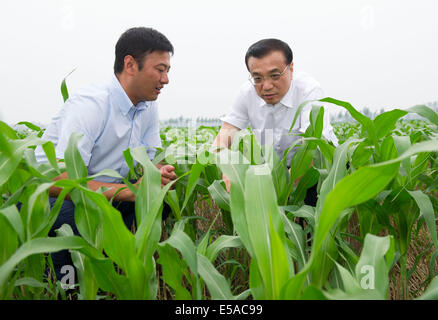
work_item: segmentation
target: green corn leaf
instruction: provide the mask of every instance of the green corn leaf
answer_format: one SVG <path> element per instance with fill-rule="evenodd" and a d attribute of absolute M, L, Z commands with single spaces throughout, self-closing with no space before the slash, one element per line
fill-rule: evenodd
<path fill-rule="evenodd" d="M 230 289 L 230 287 L 224 276 L 220 274 L 206 257 L 200 254 L 197 254 L 197 264 L 199 267 L 199 273 L 202 278 L 205 282 L 208 288 L 211 295 L 212 299 L 217 300 L 231 300 L 235 299 Z"/>
<path fill-rule="evenodd" d="M 165 196 L 172 186 L 172 185 L 179 180 L 175 180 L 167 184 L 153 200 L 151 204 L 151 209 L 139 225 L 135 236 L 136 242 L 137 254 L 149 272 L 153 272 L 153 265 L 149 263 L 153 260 L 151 259 L 160 238 L 161 230 L 161 221 L 162 205 Z M 137 193 L 137 198 L 141 198 L 141 195 Z"/>
<path fill-rule="evenodd" d="M 14 140 L 18 139 L 18 137 L 16 131 L 3 121 L 0 121 L 0 131 L 5 139 L 6 139 L 6 141 L 10 140 Z M 2 150 L 3 152 L 3 147 Z"/>
<path fill-rule="evenodd" d="M 343 209 L 367 201 L 377 194 L 391 181 L 398 171 L 400 161 L 401 161 L 417 153 L 438 151 L 438 141 L 430 140 L 413 145 L 400 156 L 394 159 L 370 166 L 360 168 L 352 174 L 342 179 L 328 195 L 321 213 L 319 221 L 315 234 L 315 240 L 312 246 L 311 261 L 301 273 L 305 274 L 309 271 L 312 264 L 314 255 L 318 254 L 322 244 L 329 231 L 341 213 Z"/>
<path fill-rule="evenodd" d="M 29 198 L 27 206 L 27 211 L 25 223 L 26 227 L 26 235 L 27 241 L 35 237 L 37 231 L 41 224 L 43 224 L 50 211 L 48 199 L 48 189 L 55 183 L 51 182 L 52 183 L 45 183 L 38 185 L 36 189 Z"/>
<path fill-rule="evenodd" d="M 306 240 L 304 232 L 302 227 L 292 221 L 283 213 L 282 216 L 285 228 L 285 232 L 287 233 L 288 237 L 291 241 L 295 247 L 297 251 L 297 256 L 298 270 L 302 269 L 307 261 Z"/>
<path fill-rule="evenodd" d="M 24 277 L 15 281 L 14 286 L 27 286 L 35 288 L 43 288 L 47 290 L 50 294 L 54 294 L 53 293 L 52 289 L 51 291 L 47 283 L 44 283 L 34 278 L 30 277 Z"/>
<path fill-rule="evenodd" d="M 100 247 L 100 224 L 101 224 L 98 207 L 89 199 L 83 191 L 79 189 L 71 190 L 71 198 L 75 205 L 75 221 L 79 231 L 82 236 L 96 247 Z M 70 137 L 65 153 L 65 159 L 66 167 L 69 179 L 76 180 L 82 179 L 81 186 L 88 187 L 86 180 L 88 176 L 88 172 L 81 155 L 77 147 L 78 142 L 81 138 L 83 134 L 73 133 Z"/>
<path fill-rule="evenodd" d="M 193 242 L 188 235 L 181 230 L 174 230 L 169 238 L 160 244 L 161 245 L 169 244 L 176 249 L 181 252 L 182 255 L 187 264 L 195 275 L 199 274 L 198 273 L 198 265 L 196 253 L 196 248 Z"/>
<path fill-rule="evenodd" d="M 435 111 L 428 107 L 424 105 L 420 105 L 416 106 L 406 109 L 407 112 L 415 113 L 427 119 L 434 124 L 438 126 L 438 115 Z"/>
<path fill-rule="evenodd" d="M 14 205 L 0 209 L 0 215 L 4 216 L 6 220 L 13 229 L 18 236 L 18 240 L 19 239 L 21 243 L 25 242 L 25 238 L 24 229 L 20 214 L 16 206 Z"/>
<path fill-rule="evenodd" d="M 309 141 L 305 141 L 304 144 L 298 147 L 291 159 L 291 175 L 289 183 L 291 184 L 305 173 L 310 166 L 311 163 L 314 156 L 315 150 L 315 146 Z"/>
<path fill-rule="evenodd" d="M 17 249 L 18 245 L 18 238 L 17 233 L 14 229 L 10 222 L 5 215 L 0 215 L 0 227 L 2 231 L 0 234 L 0 239 L 1 243 L 0 250 L 0 265 L 4 264 L 14 253 Z"/>
<path fill-rule="evenodd" d="M 424 293 L 418 298 L 415 300 L 434 300 L 438 299 L 438 276 L 435 276 L 429 285 Z"/>
<path fill-rule="evenodd" d="M 29 148 L 24 151 L 22 159 L 26 161 L 28 173 L 35 177 L 39 178 L 44 181 L 45 180 L 50 181 L 61 174 L 58 167 L 58 170 L 52 167 L 51 163 L 46 163 L 38 164 L 36 161 L 34 150 Z"/>
<path fill-rule="evenodd" d="M 96 277 L 96 280 L 102 290 L 113 293 L 118 299 L 123 300 L 127 299 L 131 300 L 140 298 L 134 294 L 136 294 L 129 285 L 129 281 L 127 281 L 126 277 L 119 275 L 114 269 L 114 262 L 107 258 L 102 260 L 84 260 L 84 270 L 92 270 L 92 274 Z"/>
<path fill-rule="evenodd" d="M 148 298 L 150 290 L 148 281 L 152 276 L 150 271 L 146 275 L 145 269 L 137 255 L 136 250 L 136 240 L 133 234 L 127 228 L 119 212 L 111 206 L 107 200 L 103 195 L 91 191 L 87 191 L 83 190 L 90 199 L 99 207 L 102 214 L 103 238 L 103 247 L 106 253 L 116 264 L 120 266 L 125 273 L 132 291 L 132 296 L 139 298 Z"/>
<path fill-rule="evenodd" d="M 83 178 L 88 176 L 88 172 L 81 155 L 77 148 L 78 141 L 82 138 L 82 134 L 77 133 L 73 132 L 70 137 L 64 154 L 65 158 L 66 167 L 69 179 L 78 179 Z"/>
<path fill-rule="evenodd" d="M 428 195 L 424 194 L 421 190 L 416 190 L 414 191 L 407 191 L 412 197 L 415 201 L 417 205 L 420 210 L 420 214 L 424 217 L 430 233 L 430 235 L 435 247 L 435 250 L 438 250 L 437 228 L 436 227 L 436 218 L 433 207 L 432 203 Z"/>
<path fill-rule="evenodd" d="M 322 291 L 318 288 L 312 285 L 310 285 L 305 288 L 301 297 L 302 300 L 327 300 Z"/>
<path fill-rule="evenodd" d="M 13 174 L 15 170 L 20 162 L 25 151 L 29 147 L 31 147 L 45 143 L 45 141 L 41 139 L 34 136 L 29 136 L 24 139 L 20 140 L 13 140 L 8 142 L 7 144 L 10 148 L 11 152 L 10 154 L 2 152 L 0 154 L 0 185 L 3 185 Z"/>
<path fill-rule="evenodd" d="M 192 166 L 190 176 L 189 174 L 189 179 L 187 187 L 185 191 L 185 196 L 181 211 L 182 212 L 186 206 L 195 188 L 199 178 L 204 169 L 205 166 L 201 164 L 198 161 Z"/>
<path fill-rule="evenodd" d="M 280 161 L 278 157 L 277 153 L 272 145 L 265 145 L 263 149 L 264 151 L 264 158 L 270 169 L 278 200 L 280 204 L 286 203 L 289 195 L 288 192 L 288 170 L 285 162 Z"/>
<path fill-rule="evenodd" d="M 280 291 L 282 286 L 289 276 L 290 268 L 284 244 L 284 239 L 279 238 L 281 234 L 284 238 L 284 226 L 280 216 L 275 193 L 268 165 L 262 165 L 260 166 L 251 166 L 246 173 L 245 190 L 245 207 L 247 220 L 252 222 L 248 226 L 249 236 L 262 280 L 266 291 L 266 297 L 273 299 L 278 299 L 280 295 Z"/>
<path fill-rule="evenodd" d="M 49 253 L 67 249 L 74 249 L 79 250 L 85 254 L 97 258 L 101 257 L 100 256 L 99 252 L 87 245 L 84 239 L 76 236 L 71 237 L 43 238 L 38 238 L 28 241 L 18 248 L 18 250 L 9 258 L 7 262 L 0 266 L 0 289 L 4 286 L 9 276 L 12 272 L 16 265 L 29 256 L 42 253 Z"/>
<path fill-rule="evenodd" d="M 350 139 L 336 148 L 333 159 L 333 164 L 329 172 L 329 174 L 322 184 L 320 192 L 318 196 L 317 207 L 317 217 L 319 217 L 320 212 L 324 205 L 327 196 L 334 188 L 339 181 L 346 176 L 347 171 L 346 167 L 348 152 L 350 146 L 358 140 Z"/>
<path fill-rule="evenodd" d="M 323 107 L 319 106 L 313 105 L 311 110 L 310 117 L 310 122 L 312 129 L 311 136 L 318 138 L 321 138 L 323 129 L 324 109 Z"/>
<path fill-rule="evenodd" d="M 337 246 L 333 236 L 331 235 L 324 239 L 324 240 L 318 255 L 313 256 L 311 275 L 311 283 L 321 289 L 325 283 L 326 283 L 330 273 L 331 273 L 334 266 L 334 262 L 333 261 L 337 259 L 339 254 Z"/>
<path fill-rule="evenodd" d="M 26 121 L 20 121 L 22 122 L 18 122 L 17 125 L 24 125 L 28 128 L 34 131 L 38 131 L 37 132 L 41 131 L 41 128 L 34 124 L 30 122 Z"/>
<path fill-rule="evenodd" d="M 397 152 L 400 156 L 402 154 L 411 147 L 410 138 L 409 136 L 395 136 L 393 138 L 395 147 L 396 147 Z M 410 175 L 411 167 L 411 162 L 409 158 L 405 158 L 407 159 L 402 160 L 401 165 L 404 170 L 405 171 L 403 175 L 408 176 Z"/>
<path fill-rule="evenodd" d="M 335 262 L 340 275 L 341 280 L 343 285 L 343 290 L 338 288 L 329 290 L 324 292 L 324 294 L 328 299 L 335 300 L 376 300 L 381 298 L 377 291 L 373 290 L 367 290 L 362 288 L 358 282 L 350 272 L 339 264 L 340 263 Z"/>
<path fill-rule="evenodd" d="M 332 163 L 334 154 L 336 148 L 325 140 L 320 138 L 311 137 L 308 137 L 304 138 L 304 141 L 310 141 L 316 143 L 325 159 Z"/>
<path fill-rule="evenodd" d="M 166 197 L 166 201 L 169 205 L 171 207 L 172 211 L 177 219 L 177 220 L 181 220 L 182 219 L 181 210 L 179 205 L 178 196 L 176 190 L 171 190 L 167 193 Z"/>
<path fill-rule="evenodd" d="M 329 97 L 322 99 L 318 101 L 324 102 L 328 102 L 345 108 L 351 115 L 355 120 L 362 124 L 363 128 L 364 127 L 368 134 L 368 136 L 376 147 L 377 149 L 378 145 L 377 130 L 376 131 L 375 125 L 372 120 L 362 114 L 355 109 L 350 103 L 343 101 L 337 100 Z"/>
<path fill-rule="evenodd" d="M 183 275 L 183 271 L 186 267 L 185 263 L 181 260 L 176 250 L 172 246 L 168 245 L 158 245 L 159 258 L 157 262 L 161 265 L 163 274 L 164 281 L 172 288 L 175 290 L 175 300 L 189 300 L 192 298 L 190 293 L 182 284 Z"/>
<path fill-rule="evenodd" d="M 291 197 L 294 201 L 294 203 L 297 203 L 304 200 L 306 196 L 307 190 L 317 184 L 320 175 L 319 171 L 312 167 L 311 166 L 301 178 L 299 181 L 298 185 L 294 192 L 292 193 Z"/>
<path fill-rule="evenodd" d="M 394 257 L 393 255 L 395 248 L 394 240 L 392 236 L 381 237 L 375 236 L 371 234 L 367 234 L 365 238 L 364 244 L 359 261 L 358 262 L 355 269 L 356 279 L 363 289 L 370 291 L 375 291 L 379 299 L 386 299 L 388 295 L 389 285 L 389 280 L 388 275 L 392 261 Z"/>
<path fill-rule="evenodd" d="M 151 162 L 147 155 L 146 148 L 142 147 L 138 147 L 130 150 L 132 156 L 137 162 L 141 164 L 143 168 L 144 174 L 136 195 L 136 204 L 135 202 L 137 223 L 139 226 L 145 216 L 153 214 L 152 210 L 153 204 L 153 200 L 160 194 L 161 190 L 161 176 L 159 171 L 155 165 Z"/>
<path fill-rule="evenodd" d="M 159 245 L 162 246 L 167 244 L 178 250 L 189 267 L 193 274 L 194 281 L 192 289 L 193 291 L 194 299 L 201 299 L 201 294 L 199 276 L 198 274 L 199 270 L 197 254 L 196 248 L 193 242 L 190 238 L 182 229 L 175 227 L 170 237 Z"/>
<path fill-rule="evenodd" d="M 92 268 L 88 265 L 91 263 L 85 255 L 79 252 L 73 250 L 70 251 L 72 260 L 74 265 L 76 269 L 79 285 L 81 299 L 91 300 L 95 300 L 98 288 L 96 278 Z M 64 224 L 60 228 L 56 230 L 57 236 L 72 236 L 74 235 L 70 225 Z"/>
<path fill-rule="evenodd" d="M 312 255 L 317 254 L 324 239 L 342 211 L 346 208 L 366 201 L 378 194 L 393 178 L 397 172 L 399 167 L 399 163 L 391 163 L 386 165 L 363 167 L 339 181 L 331 192 L 326 197 L 319 219 L 315 235 L 315 240 L 312 246 Z"/>
<path fill-rule="evenodd" d="M 72 190 L 70 193 L 71 198 L 75 205 L 75 222 L 80 233 L 82 237 L 92 244 L 96 247 L 100 247 L 100 243 L 101 241 L 99 232 L 101 227 L 100 215 L 100 211 L 98 207 L 92 200 L 88 198 L 84 192 L 80 190 Z"/>
<path fill-rule="evenodd" d="M 368 140 L 365 140 L 358 144 L 355 149 L 352 158 L 351 163 L 354 168 L 358 168 L 367 165 L 371 164 L 373 153 L 373 147 Z"/>
<path fill-rule="evenodd" d="M 66 79 L 67 77 L 77 69 L 75 68 L 62 80 L 61 85 L 61 92 L 63 99 L 64 102 L 69 98 L 68 89 L 67 90 Z"/>
<path fill-rule="evenodd" d="M 397 121 L 408 113 L 409 112 L 401 110 L 397 109 L 392 110 L 381 114 L 374 119 L 374 125 L 376 129 L 377 133 L 377 138 L 380 139 L 387 135 L 387 134 L 393 130 L 396 126 Z"/>
<path fill-rule="evenodd" d="M 228 211 L 230 211 L 230 196 L 222 185 L 222 180 L 215 180 L 208 188 L 210 194 L 217 205 L 222 209 Z"/>
<path fill-rule="evenodd" d="M 222 236 L 219 237 L 207 248 L 205 256 L 212 262 L 215 260 L 220 251 L 226 248 L 238 248 L 242 247 L 242 243 L 239 236 L 220 235 Z"/>
<path fill-rule="evenodd" d="M 249 166 L 248 164 L 241 162 L 241 156 L 239 152 L 229 150 L 225 149 L 220 152 L 216 161 L 223 173 L 229 178 L 231 183 L 230 190 L 230 200 L 231 216 L 234 228 L 240 237 L 242 242 L 252 257 L 253 254 L 251 242 L 248 231 L 248 223 L 245 211 L 245 203 L 241 200 L 244 198 L 245 174 Z"/>
<path fill-rule="evenodd" d="M 49 162 L 52 166 L 57 172 L 59 174 L 61 174 L 56 157 L 55 149 L 54 146 L 53 142 L 49 141 L 45 143 L 42 146 L 43 149 Z"/>

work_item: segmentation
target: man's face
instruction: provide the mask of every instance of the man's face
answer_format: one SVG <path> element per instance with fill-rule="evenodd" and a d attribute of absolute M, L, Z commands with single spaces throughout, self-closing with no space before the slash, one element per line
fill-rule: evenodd
<path fill-rule="evenodd" d="M 141 101 L 153 101 L 157 99 L 160 92 L 164 85 L 169 83 L 168 74 L 170 67 L 170 56 L 169 52 L 159 51 L 155 51 L 147 54 L 143 59 L 143 66 L 141 70 L 138 70 L 138 65 L 132 79 L 132 92 L 138 102 Z"/>
<path fill-rule="evenodd" d="M 248 67 L 252 77 L 261 77 L 265 79 L 259 84 L 255 84 L 255 88 L 258 95 L 268 104 L 275 104 L 279 102 L 288 91 L 291 85 L 293 69 L 293 62 L 287 68 L 285 55 L 280 51 L 273 51 L 266 56 L 262 58 L 249 57 L 248 62 Z M 284 73 L 280 76 L 278 80 L 273 80 L 270 76 L 274 74 L 281 74 L 284 70 Z"/>

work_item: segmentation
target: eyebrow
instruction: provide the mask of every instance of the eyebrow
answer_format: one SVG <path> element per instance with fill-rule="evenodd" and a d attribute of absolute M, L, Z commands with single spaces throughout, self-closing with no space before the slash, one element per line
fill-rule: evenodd
<path fill-rule="evenodd" d="M 271 69 L 269 72 L 268 70 L 268 74 L 275 72 L 282 72 L 277 68 L 273 68 L 275 69 Z M 255 75 L 259 75 L 262 73 L 257 72 L 255 72 L 251 74 Z"/>

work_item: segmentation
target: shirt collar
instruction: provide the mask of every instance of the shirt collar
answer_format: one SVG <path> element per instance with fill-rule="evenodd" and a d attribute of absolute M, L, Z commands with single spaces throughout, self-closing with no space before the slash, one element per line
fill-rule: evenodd
<path fill-rule="evenodd" d="M 290 108 L 293 108 L 292 102 L 292 98 L 294 89 L 294 82 L 292 79 L 290 87 L 288 91 L 283 97 L 277 105 L 280 104 Z M 256 91 L 257 98 L 258 96 L 259 101 L 258 105 L 261 107 L 269 105 L 259 96 L 258 95 Z"/>
<path fill-rule="evenodd" d="M 143 101 L 139 102 L 136 106 L 134 106 L 131 100 L 130 100 L 115 74 L 114 73 L 111 82 L 111 94 L 115 102 L 118 106 L 122 114 L 125 116 L 129 113 L 131 109 L 136 108 L 140 111 L 144 109 L 148 106 L 147 102 Z"/>
<path fill-rule="evenodd" d="M 292 108 L 293 108 L 292 102 L 292 98 L 294 89 L 294 82 L 292 79 L 289 90 L 288 91 L 282 99 L 281 99 L 280 103 L 287 107 Z"/>

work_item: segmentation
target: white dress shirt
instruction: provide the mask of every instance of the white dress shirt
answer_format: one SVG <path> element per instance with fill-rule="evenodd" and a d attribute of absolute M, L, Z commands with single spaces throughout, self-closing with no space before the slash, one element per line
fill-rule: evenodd
<path fill-rule="evenodd" d="M 274 105 L 268 104 L 259 96 L 250 81 L 246 81 L 241 87 L 231 107 L 231 111 L 225 116 L 221 118 L 221 120 L 241 129 L 245 129 L 250 125 L 257 139 L 261 145 L 272 143 L 281 159 L 283 155 L 283 152 L 297 140 L 301 138 L 295 134 L 305 132 L 310 123 L 310 114 L 312 107 L 312 103 L 306 104 L 298 117 L 292 130 L 292 134 L 288 134 L 297 110 L 301 103 L 307 100 L 317 100 L 325 97 L 323 91 L 318 82 L 309 75 L 305 73 L 294 72 L 290 88 L 281 101 Z M 337 139 L 330 124 L 330 117 L 327 108 L 325 108 L 324 116 L 323 135 L 326 139 L 337 145 Z M 293 152 L 288 155 L 288 164 L 293 153 Z"/>

